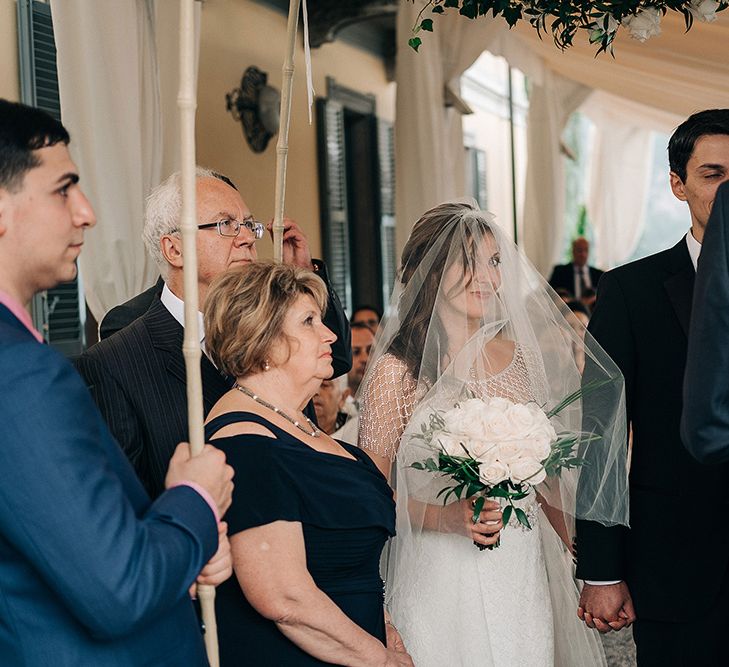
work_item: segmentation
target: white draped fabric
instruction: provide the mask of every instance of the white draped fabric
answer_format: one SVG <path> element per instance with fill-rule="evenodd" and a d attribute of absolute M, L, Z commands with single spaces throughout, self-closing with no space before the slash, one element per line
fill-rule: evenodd
<path fill-rule="evenodd" d="M 131 2 L 68 0 L 51 0 L 58 59 L 59 86 L 63 121 L 72 136 L 71 152 L 79 168 L 84 189 L 96 210 L 98 225 L 87 237 L 87 247 L 80 260 L 87 302 L 97 321 L 113 306 L 126 300 L 154 282 L 159 270 L 145 252 L 141 238 L 145 198 L 151 189 L 179 165 L 176 103 L 179 61 L 178 35 L 179 3 L 162 0 L 136 0 Z"/>
<path fill-rule="evenodd" d="M 590 93 L 590 89 L 583 85 L 567 79 L 547 69 L 540 84 L 532 86 L 527 124 L 527 169 L 525 191 L 523 231 L 523 243 L 526 254 L 538 270 L 544 275 L 548 274 L 560 252 L 562 238 L 565 198 L 564 167 L 561 149 L 561 136 L 570 114 L 577 109 Z"/>
<path fill-rule="evenodd" d="M 502 28 L 497 22 L 486 21 L 471 23 L 452 13 L 438 17 L 438 29 L 424 38 L 427 42 L 417 54 L 407 44 L 413 25 L 424 2 L 410 2 L 403 0 L 400 4 L 397 21 L 397 92 L 395 142 L 396 158 L 396 194 L 397 246 L 399 254 L 413 224 L 427 209 L 446 200 L 461 197 L 465 194 L 465 162 L 461 113 L 453 107 L 446 107 L 444 100 L 446 86 L 459 95 L 461 74 L 475 61 Z"/>
<path fill-rule="evenodd" d="M 679 116 L 665 112 L 600 91 L 595 91 L 579 109 L 594 123 L 596 134 L 593 150 L 589 193 L 587 207 L 596 240 L 591 258 L 592 263 L 602 268 L 611 268 L 624 262 L 631 257 L 639 241 L 644 227 L 650 174 L 652 132 L 670 133 L 683 119 Z"/>

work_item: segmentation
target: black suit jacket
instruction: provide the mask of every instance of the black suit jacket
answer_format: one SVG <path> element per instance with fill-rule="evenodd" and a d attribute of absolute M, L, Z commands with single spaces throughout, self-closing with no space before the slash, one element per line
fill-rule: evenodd
<path fill-rule="evenodd" d="M 696 279 L 684 388 L 684 407 L 682 425 L 683 441 L 690 452 L 702 463 L 729 462 L 729 184 L 723 184 L 717 192 L 704 239 Z"/>
<path fill-rule="evenodd" d="M 184 330 L 157 297 L 146 313 L 111 337 L 91 347 L 75 362 L 78 370 L 85 380 L 111 431 L 132 463 L 149 494 L 155 499 L 164 489 L 164 480 L 171 456 L 178 443 L 188 439 L 185 361 L 182 352 Z M 206 356 L 202 354 L 201 365 L 204 411 L 206 415 L 221 396 L 230 389 L 231 382 L 216 369 Z"/>
<path fill-rule="evenodd" d="M 124 303 L 113 308 L 103 317 L 99 327 L 99 339 L 104 340 L 142 316 L 148 309 L 155 297 L 160 295 L 165 283 L 161 276 L 154 285 Z"/>
<path fill-rule="evenodd" d="M 554 267 L 549 283 L 555 290 L 560 288 L 568 290 L 570 294 L 574 295 L 575 291 L 574 276 L 574 267 L 572 263 L 559 265 Z M 589 265 L 588 268 L 592 289 L 596 289 L 603 272 L 600 270 Z"/>
<path fill-rule="evenodd" d="M 639 618 L 663 621 L 686 621 L 713 600 L 729 563 L 729 466 L 703 467 L 688 454 L 681 443 L 679 427 L 682 404 L 682 388 L 694 276 L 694 272 L 684 238 L 673 248 L 605 273 L 599 285 L 597 303 L 588 329 L 620 368 L 625 378 L 627 415 L 634 435 L 630 476 L 630 529 L 608 528 L 584 520 L 577 523 L 577 577 L 590 580 L 627 580 Z"/>

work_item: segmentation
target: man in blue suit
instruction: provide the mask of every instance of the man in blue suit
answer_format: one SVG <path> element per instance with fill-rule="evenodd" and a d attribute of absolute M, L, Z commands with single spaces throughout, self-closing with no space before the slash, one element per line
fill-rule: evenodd
<path fill-rule="evenodd" d="M 94 211 L 78 186 L 78 174 L 66 148 L 70 138 L 61 124 L 39 110 L 0 99 L 0 663 L 5 667 L 102 665 L 108 667 L 206 665 L 205 651 L 187 590 L 218 548 L 218 518 L 229 507 L 233 474 L 220 451 L 208 446 L 199 457 L 191 458 L 185 445 L 178 447 L 168 469 L 165 493 L 152 503 L 94 405 L 81 378 L 63 357 L 43 343 L 25 309 L 35 293 L 74 278 L 85 230 L 95 225 Z M 230 572 L 229 558 L 222 548 L 197 581 L 216 584 Z"/>
<path fill-rule="evenodd" d="M 691 454 L 702 463 L 729 463 L 729 183 L 720 185 L 713 203 L 697 270 L 684 385 L 684 405 L 681 428 L 683 442 Z"/>

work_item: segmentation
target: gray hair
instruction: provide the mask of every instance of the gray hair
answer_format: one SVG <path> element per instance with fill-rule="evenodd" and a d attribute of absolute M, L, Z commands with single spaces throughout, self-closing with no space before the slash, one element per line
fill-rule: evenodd
<path fill-rule="evenodd" d="M 182 202 L 181 185 L 181 174 L 178 170 L 172 174 L 163 182 L 154 188 L 146 200 L 144 223 L 142 238 L 148 252 L 157 265 L 163 277 L 167 276 L 169 266 L 161 250 L 161 237 L 175 232 L 179 229 Z M 196 179 L 209 177 L 224 180 L 220 175 L 209 169 L 198 166 L 196 170 Z"/>

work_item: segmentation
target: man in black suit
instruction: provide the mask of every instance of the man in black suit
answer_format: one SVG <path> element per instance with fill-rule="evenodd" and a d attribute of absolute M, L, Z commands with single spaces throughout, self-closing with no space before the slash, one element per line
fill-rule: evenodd
<path fill-rule="evenodd" d="M 144 314 L 109 338 L 88 349 L 76 362 L 112 432 L 122 446 L 151 496 L 155 497 L 164 489 L 164 474 L 176 443 L 186 438 L 186 379 L 182 345 L 184 330 L 183 254 L 179 232 L 180 196 L 180 174 L 174 174 L 149 196 L 145 218 L 144 238 L 146 247 L 160 268 L 166 284 Z M 199 169 L 197 179 L 197 212 L 199 232 L 197 237 L 199 302 L 202 306 L 210 282 L 228 267 L 256 260 L 256 240 L 263 235 L 263 226 L 255 221 L 237 189 L 226 179 L 211 171 Z M 329 286 L 329 306 L 324 322 L 339 337 L 332 349 L 336 376 L 345 373 L 351 365 L 349 324 L 336 295 Z M 313 269 L 328 283 L 323 265 L 311 259 L 306 239 L 296 224 L 287 219 L 284 237 L 284 261 Z M 231 386 L 231 379 L 223 376 L 203 353 L 201 360 L 204 411 L 205 415 Z M 202 314 L 199 332 L 203 335 Z M 311 418 L 316 416 L 310 404 Z"/>
<path fill-rule="evenodd" d="M 723 183 L 718 190 L 706 231 L 704 249 L 701 254 L 695 284 L 684 388 L 684 407 L 682 419 L 682 438 L 689 452 L 701 463 L 729 463 L 729 344 L 729 231 L 729 185 Z"/>
<path fill-rule="evenodd" d="M 103 318 L 99 326 L 99 340 L 104 340 L 128 325 L 141 316 L 146 312 L 156 297 L 160 296 L 165 284 L 164 279 L 160 276 L 154 285 L 123 303 L 109 310 Z"/>
<path fill-rule="evenodd" d="M 565 289 L 578 300 L 582 298 L 584 292 L 589 289 L 595 289 L 603 272 L 598 269 L 588 265 L 589 249 L 589 242 L 584 237 L 579 237 L 572 242 L 572 262 L 567 264 L 555 266 L 548 283 L 556 290 L 560 288 Z"/>
<path fill-rule="evenodd" d="M 639 666 L 713 665 L 726 664 L 725 614 L 729 604 L 729 466 L 702 466 L 689 455 L 681 444 L 680 427 L 683 382 L 696 262 L 718 184 L 729 179 L 729 110 L 711 110 L 694 114 L 678 127 L 669 142 L 670 182 L 675 197 L 688 203 L 692 228 L 673 248 L 614 269 L 603 276 L 589 330 L 618 365 L 625 376 L 627 416 L 633 439 L 630 479 L 630 529 L 610 528 L 587 522 L 577 522 L 577 577 L 586 580 L 579 609 L 587 624 L 602 631 L 622 628 L 637 617 L 634 630 Z"/>

